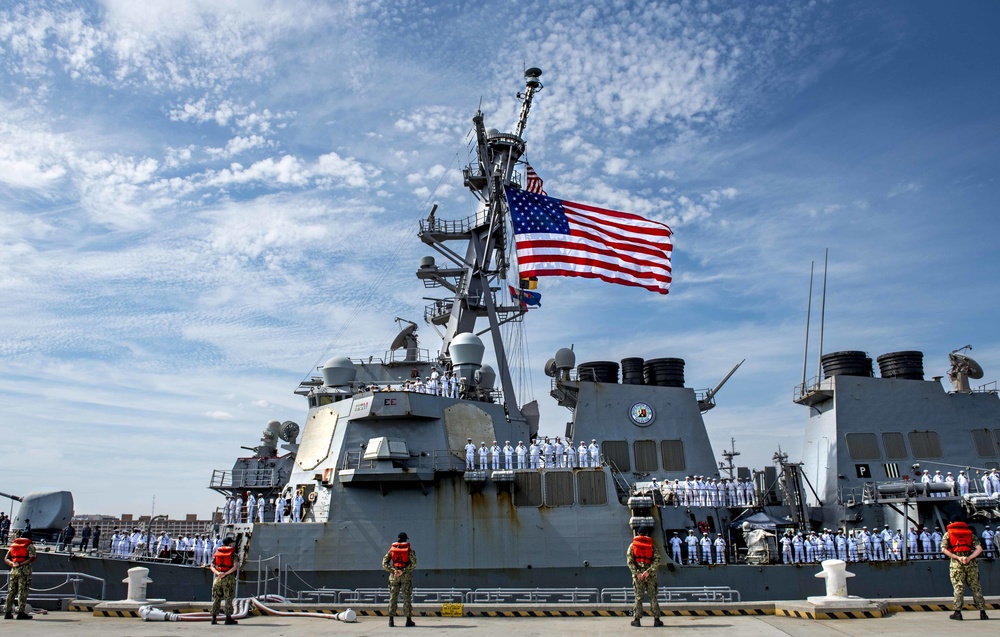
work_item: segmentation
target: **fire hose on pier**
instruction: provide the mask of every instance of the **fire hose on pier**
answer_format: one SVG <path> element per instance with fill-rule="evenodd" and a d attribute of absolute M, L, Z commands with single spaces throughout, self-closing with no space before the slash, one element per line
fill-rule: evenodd
<path fill-rule="evenodd" d="M 329 614 L 314 612 L 302 612 L 282 611 L 269 607 L 267 603 L 288 603 L 285 598 L 273 595 L 260 598 L 239 598 L 234 600 L 234 607 L 232 615 L 233 619 L 243 619 L 250 615 L 255 607 L 261 614 L 278 616 L 311 617 L 323 619 L 332 619 L 347 623 L 353 623 L 357 621 L 356 613 L 352 609 L 348 609 L 339 613 Z M 178 613 L 167 611 L 147 605 L 139 608 L 139 615 L 143 621 L 209 621 L 213 618 L 211 612 Z"/>

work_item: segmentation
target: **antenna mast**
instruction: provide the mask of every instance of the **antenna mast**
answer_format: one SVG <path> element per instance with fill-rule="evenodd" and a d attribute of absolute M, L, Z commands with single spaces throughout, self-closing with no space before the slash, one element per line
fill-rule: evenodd
<path fill-rule="evenodd" d="M 827 282 L 828 255 L 829 251 L 828 247 L 825 251 L 823 284 L 821 308 L 821 320 L 819 340 L 818 376 L 821 381 L 823 377 L 822 368 L 823 344 L 823 340 L 825 324 L 825 306 Z"/>

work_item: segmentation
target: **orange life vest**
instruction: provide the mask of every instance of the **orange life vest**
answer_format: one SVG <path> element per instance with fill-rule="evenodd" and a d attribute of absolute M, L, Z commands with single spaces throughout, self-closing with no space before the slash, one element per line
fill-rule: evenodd
<path fill-rule="evenodd" d="M 407 542 L 394 542 L 390 549 L 390 559 L 394 568 L 401 569 L 406 568 L 409 564 L 409 560 L 410 544 Z"/>
<path fill-rule="evenodd" d="M 18 538 L 14 540 L 9 549 L 10 553 L 10 559 L 17 564 L 20 565 L 28 560 L 28 548 L 31 544 L 31 540 L 24 538 Z"/>
<path fill-rule="evenodd" d="M 973 536 L 971 530 L 965 522 L 955 522 L 947 525 L 947 531 L 949 535 L 949 543 L 952 552 L 962 555 L 971 553 Z"/>
<path fill-rule="evenodd" d="M 234 561 L 234 548 L 231 546 L 222 546 L 216 550 L 213 559 L 216 569 L 223 572 L 227 572 L 233 567 Z"/>
<path fill-rule="evenodd" d="M 632 544 L 632 552 L 635 562 L 640 565 L 648 565 L 652 563 L 653 553 L 653 543 L 651 537 L 639 535 L 634 538 Z"/>

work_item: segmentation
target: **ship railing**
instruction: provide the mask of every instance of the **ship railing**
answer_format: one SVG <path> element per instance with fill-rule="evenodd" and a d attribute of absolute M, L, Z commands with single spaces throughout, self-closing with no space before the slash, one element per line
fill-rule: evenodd
<path fill-rule="evenodd" d="M 989 383 L 983 384 L 972 390 L 974 394 L 975 393 L 981 393 L 998 394 L 998 386 L 997 381 L 992 381 Z"/>
<path fill-rule="evenodd" d="M 253 560 L 247 560 L 241 565 L 241 569 L 247 578 L 244 586 L 249 587 L 251 583 L 249 577 L 255 577 L 253 583 L 256 588 L 256 597 L 265 596 L 273 592 L 279 595 L 283 595 L 281 573 L 281 554 L 265 558 L 261 557 Z"/>
<path fill-rule="evenodd" d="M 406 460 L 393 460 L 394 463 L 398 463 L 401 467 L 411 469 L 431 469 L 435 471 L 464 471 L 465 467 L 464 456 L 464 450 L 434 450 L 426 452 L 422 452 L 417 455 L 412 455 Z M 341 469 L 345 470 L 364 469 L 374 469 L 379 461 L 371 460 L 364 460 L 364 451 L 358 450 L 356 451 L 349 451 L 345 454 Z"/>
<path fill-rule="evenodd" d="M 660 603 L 681 602 L 713 602 L 732 603 L 741 601 L 741 593 L 727 586 L 707 587 L 659 587 L 657 598 Z M 601 590 L 601 603 L 630 604 L 634 602 L 634 591 L 632 587 L 624 588 L 606 588 Z"/>
<path fill-rule="evenodd" d="M 29 589 L 28 600 L 54 600 L 69 599 L 92 600 L 104 600 L 106 591 L 106 581 L 102 578 L 78 572 L 44 572 L 34 571 L 32 575 L 32 585 Z M 11 570 L 0 571 L 0 576 L 5 576 L 6 585 L 0 588 L 0 596 L 5 596 L 9 589 L 9 578 Z M 96 593 L 96 586 L 100 588 L 99 597 L 84 594 L 82 584 L 86 587 L 87 591 Z"/>
<path fill-rule="evenodd" d="M 271 488 L 277 485 L 277 471 L 272 468 L 267 469 L 239 470 L 214 470 L 211 479 L 210 488 L 217 489 L 226 489 L 252 487 L 257 488 Z"/>
<path fill-rule="evenodd" d="M 435 363 L 436 359 L 432 358 L 430 350 L 422 348 L 418 348 L 414 350 L 405 347 L 400 349 L 387 351 L 385 355 L 384 362 L 390 364 L 404 364 L 409 363 L 416 364 L 423 363 L 428 364 Z M 368 364 L 368 359 L 351 359 L 355 362 L 363 364 Z"/>
<path fill-rule="evenodd" d="M 597 588 L 488 588 L 471 590 L 466 596 L 466 604 L 484 604 L 573 603 L 598 603 L 600 599 L 600 594 Z"/>

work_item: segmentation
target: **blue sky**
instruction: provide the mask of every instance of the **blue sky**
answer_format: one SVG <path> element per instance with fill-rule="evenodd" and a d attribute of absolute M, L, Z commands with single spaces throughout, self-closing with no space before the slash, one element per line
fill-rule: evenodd
<path fill-rule="evenodd" d="M 674 282 L 668 297 L 591 280 L 543 280 L 543 308 L 528 315 L 515 360 L 524 364 L 519 386 L 542 404 L 543 431 L 557 433 L 570 414 L 551 403 L 541 366 L 560 346 L 574 345 L 579 361 L 669 356 L 686 358 L 688 385 L 709 388 L 745 357 L 706 419 L 717 455 L 733 436 L 744 462 L 763 467 L 779 444 L 796 460 L 807 412 L 789 400 L 801 377 L 809 267 L 831 249 L 825 351 L 921 349 L 928 377 L 947 373 L 947 352 L 970 343 L 990 382 L 1000 376 L 1000 345 L 995 326 L 1000 286 L 997 209 L 1000 126 L 999 7 L 995 2 L 707 2 L 577 3 L 146 1 L 5 3 L 0 11 L 0 370 L 0 421 L 10 448 L 0 472 L 0 492 L 72 489 L 79 513 L 149 513 L 205 513 L 219 501 L 206 487 L 212 470 L 229 468 L 241 445 L 254 445 L 268 419 L 301 421 L 306 406 L 292 391 L 326 356 L 380 356 L 396 331 L 395 315 L 420 321 L 425 290 L 411 275 L 424 251 L 412 232 L 434 202 L 440 217 L 465 217 L 475 206 L 460 184 L 472 115 L 481 102 L 489 126 L 510 130 L 516 120 L 523 67 L 539 66 L 546 74 L 527 127 L 528 155 L 551 195 L 647 215 L 670 224 L 675 233 Z M 432 329 L 422 327 L 423 347 L 435 348 Z M 808 375 L 816 374 L 815 330 Z"/>

